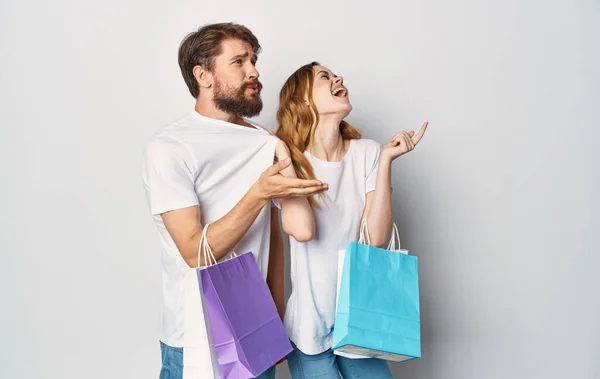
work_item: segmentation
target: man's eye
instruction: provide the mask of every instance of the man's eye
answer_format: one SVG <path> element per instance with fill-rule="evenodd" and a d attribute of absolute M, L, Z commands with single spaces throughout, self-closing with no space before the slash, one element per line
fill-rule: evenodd
<path fill-rule="evenodd" d="M 237 60 L 233 62 L 237 64 L 242 64 L 242 60 L 240 59 Z"/>
<path fill-rule="evenodd" d="M 328 75 L 324 75 L 321 77 L 327 80 L 329 80 L 329 76 Z"/>

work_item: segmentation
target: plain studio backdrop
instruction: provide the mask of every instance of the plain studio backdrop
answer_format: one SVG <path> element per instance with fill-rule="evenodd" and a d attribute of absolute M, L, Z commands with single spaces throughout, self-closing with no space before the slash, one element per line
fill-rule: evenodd
<path fill-rule="evenodd" d="M 0 377 L 8 379 L 145 379 L 158 377 L 160 355 L 157 338 L 160 292 L 159 240 L 146 204 L 140 173 L 141 152 L 146 141 L 159 128 L 192 110 L 193 103 L 177 67 L 177 49 L 182 37 L 204 23 L 234 21 L 250 27 L 265 48 L 258 61 L 265 107 L 257 121 L 274 130 L 278 93 L 285 79 L 300 66 L 316 59 L 345 77 L 354 109 L 348 119 L 369 137 L 383 143 L 400 130 L 417 128 L 427 119 L 431 127 L 416 151 L 395 161 L 393 173 L 395 218 L 400 228 L 403 245 L 420 258 L 423 359 L 391 365 L 396 378 L 427 379 L 600 378 L 600 321 L 599 194 L 600 4 L 597 0 L 411 1 L 148 1 L 2 0 L 0 13 L 0 151 L 2 215 L 0 219 Z M 285 364 L 279 367 L 278 378 L 290 378 Z"/>

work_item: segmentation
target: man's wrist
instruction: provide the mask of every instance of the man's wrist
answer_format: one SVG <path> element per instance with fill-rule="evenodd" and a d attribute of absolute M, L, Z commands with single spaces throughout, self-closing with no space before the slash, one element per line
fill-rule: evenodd
<path fill-rule="evenodd" d="M 268 195 L 267 195 L 262 191 L 261 190 L 259 185 L 256 181 L 252 186 L 249 191 L 248 190 L 247 196 L 250 201 L 254 203 L 260 203 L 261 207 L 265 205 L 271 200 Z"/>

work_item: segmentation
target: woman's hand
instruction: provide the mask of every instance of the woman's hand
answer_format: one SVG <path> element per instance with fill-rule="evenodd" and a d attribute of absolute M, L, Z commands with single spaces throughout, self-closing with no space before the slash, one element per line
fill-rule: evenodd
<path fill-rule="evenodd" d="M 428 122 L 425 122 L 417 134 L 413 131 L 404 131 L 391 138 L 388 144 L 384 146 L 381 153 L 381 157 L 390 161 L 392 161 L 400 156 L 413 150 L 422 138 L 428 126 Z"/>

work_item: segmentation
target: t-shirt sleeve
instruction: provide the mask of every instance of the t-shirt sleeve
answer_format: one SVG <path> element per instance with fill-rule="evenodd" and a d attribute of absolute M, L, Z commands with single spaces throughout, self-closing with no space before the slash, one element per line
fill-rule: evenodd
<path fill-rule="evenodd" d="M 147 145 L 144 160 L 144 182 L 151 213 L 157 215 L 170 211 L 198 205 L 198 199 L 195 189 L 194 171 L 192 159 L 186 154 L 186 150 L 179 144 L 162 140 L 153 140 Z"/>
<path fill-rule="evenodd" d="M 374 191 L 376 187 L 376 183 L 378 167 L 379 158 L 381 149 L 381 145 L 377 142 L 369 140 L 366 149 L 365 153 L 366 171 L 366 182 L 365 193 L 368 193 Z"/>

